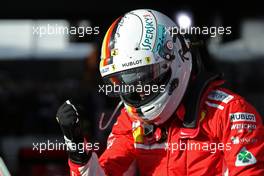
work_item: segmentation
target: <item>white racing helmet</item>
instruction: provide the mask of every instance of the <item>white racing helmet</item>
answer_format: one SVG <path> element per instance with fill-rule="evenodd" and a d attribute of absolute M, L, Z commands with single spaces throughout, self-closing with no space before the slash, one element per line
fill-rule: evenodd
<path fill-rule="evenodd" d="M 102 45 L 100 67 L 100 72 L 107 85 L 113 86 L 112 95 L 120 96 L 130 117 L 134 118 L 158 125 L 163 123 L 171 117 L 173 113 L 179 105 L 186 91 L 190 77 L 192 68 L 192 56 L 190 51 L 188 42 L 183 36 L 174 34 L 173 29 L 177 26 L 172 20 L 162 13 L 153 10 L 145 9 L 140 9 L 129 12 L 119 18 L 111 25 L 106 34 Z"/>

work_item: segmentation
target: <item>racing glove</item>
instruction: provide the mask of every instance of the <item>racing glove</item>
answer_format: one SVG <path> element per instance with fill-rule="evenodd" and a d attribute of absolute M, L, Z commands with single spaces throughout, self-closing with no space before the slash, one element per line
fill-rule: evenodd
<path fill-rule="evenodd" d="M 87 163 L 90 158 L 92 152 L 90 151 L 86 151 L 85 152 L 84 147 L 78 147 L 81 146 L 85 146 L 86 142 L 85 138 L 82 132 L 80 124 L 80 115 L 76 108 L 76 106 L 72 104 L 70 100 L 68 100 L 62 104 L 59 108 L 57 112 L 56 118 L 58 122 L 63 133 L 65 142 L 69 156 L 69 159 L 73 162 L 77 164 L 83 164 Z"/>

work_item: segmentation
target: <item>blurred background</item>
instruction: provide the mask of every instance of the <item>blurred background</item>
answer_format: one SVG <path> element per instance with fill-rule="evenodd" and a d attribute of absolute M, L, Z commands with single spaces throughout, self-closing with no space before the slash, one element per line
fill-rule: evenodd
<path fill-rule="evenodd" d="M 203 41 L 204 45 L 199 48 L 204 62 L 208 69 L 215 72 L 223 72 L 228 83 L 232 90 L 240 94 L 256 107 L 263 117 L 264 111 L 264 13 L 259 3 L 247 2 L 241 2 L 233 4 L 222 1 L 216 1 L 212 4 L 205 2 L 195 3 L 188 1 L 136 1 L 115 2 L 111 1 L 75 1 L 69 2 L 51 1 L 35 2 L 15 1 L 1 2 L 0 8 L 0 130 L 0 154 L 12 175 L 25 175 L 29 176 L 42 175 L 68 175 L 67 157 L 64 151 L 46 151 L 41 154 L 37 151 L 33 151 L 33 142 L 54 141 L 61 142 L 62 135 L 55 119 L 56 110 L 65 99 L 71 98 L 83 105 L 86 110 L 86 119 L 83 124 L 86 134 L 90 133 L 91 142 L 100 142 L 100 149 L 99 154 L 104 150 L 106 138 L 110 131 L 111 127 L 104 131 L 99 131 L 98 123 L 101 112 L 111 113 L 118 102 L 118 99 L 109 98 L 98 92 L 98 84 L 102 84 L 99 73 L 98 66 L 100 54 L 100 46 L 104 35 L 107 29 L 114 20 L 121 15 L 131 10 L 141 8 L 150 8 L 163 12 L 177 22 L 183 14 L 189 25 L 196 26 L 231 26 L 231 34 L 212 37 L 208 35 L 202 35 L 192 36 L 198 41 Z M 40 27 L 49 25 L 70 29 L 74 32 L 64 34 L 54 31 L 44 35 L 40 35 Z M 79 27 L 88 28 L 88 34 L 73 31 Z"/>

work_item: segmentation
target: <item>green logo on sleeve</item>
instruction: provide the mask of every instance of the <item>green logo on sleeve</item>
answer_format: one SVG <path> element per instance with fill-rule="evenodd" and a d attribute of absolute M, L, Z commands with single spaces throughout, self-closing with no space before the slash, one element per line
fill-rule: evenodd
<path fill-rule="evenodd" d="M 257 161 L 253 154 L 250 152 L 244 147 L 243 147 L 237 155 L 236 159 L 235 166 L 245 166 L 255 164 Z"/>

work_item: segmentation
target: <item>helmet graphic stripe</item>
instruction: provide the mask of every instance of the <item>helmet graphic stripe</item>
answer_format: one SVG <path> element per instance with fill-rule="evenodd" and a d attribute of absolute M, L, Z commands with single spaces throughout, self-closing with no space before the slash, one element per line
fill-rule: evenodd
<path fill-rule="evenodd" d="M 121 17 L 120 17 L 114 21 L 108 30 L 104 38 L 102 48 L 102 59 L 104 60 L 103 62 L 103 66 L 105 66 L 111 64 L 112 64 L 113 60 L 112 62 L 111 51 L 112 47 L 110 42 L 114 39 L 114 35 L 118 25 L 117 25 L 121 19 Z"/>

